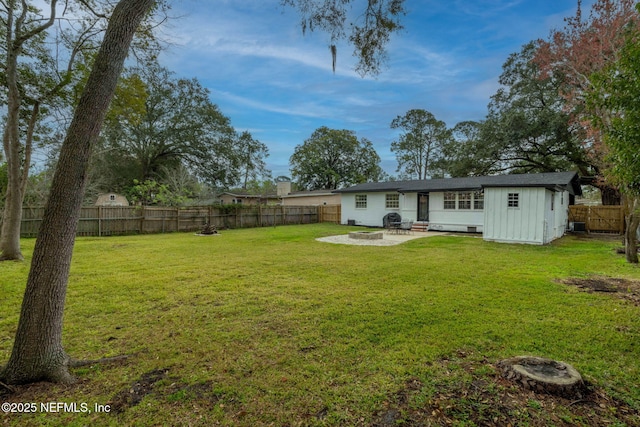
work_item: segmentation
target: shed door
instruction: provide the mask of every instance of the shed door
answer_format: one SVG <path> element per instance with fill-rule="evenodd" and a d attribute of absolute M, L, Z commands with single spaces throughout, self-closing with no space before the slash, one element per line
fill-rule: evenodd
<path fill-rule="evenodd" d="M 429 221 L 429 193 L 418 193 L 418 212 L 417 217 L 418 215 L 417 221 Z"/>

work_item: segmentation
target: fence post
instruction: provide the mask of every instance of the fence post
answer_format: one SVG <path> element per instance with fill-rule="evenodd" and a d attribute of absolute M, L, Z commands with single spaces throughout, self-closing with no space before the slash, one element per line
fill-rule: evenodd
<path fill-rule="evenodd" d="M 140 205 L 136 207 L 139 213 L 140 217 L 139 226 L 139 230 L 140 234 L 144 234 L 144 219 L 146 214 L 145 209 L 147 208 L 143 205 Z"/>
<path fill-rule="evenodd" d="M 101 237 L 102 235 L 102 222 L 103 208 L 104 207 L 100 206 L 98 208 L 98 237 Z"/>

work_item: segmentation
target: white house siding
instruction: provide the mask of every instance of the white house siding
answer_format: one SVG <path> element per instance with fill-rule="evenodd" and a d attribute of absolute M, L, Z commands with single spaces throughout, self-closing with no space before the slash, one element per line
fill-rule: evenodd
<path fill-rule="evenodd" d="M 456 209 L 444 209 L 444 192 L 431 192 L 429 195 L 429 229 L 439 231 L 450 231 L 465 232 L 470 231 L 483 232 L 484 214 L 484 210 L 475 210 L 472 202 L 471 209 L 459 210 L 456 202 Z M 486 207 L 486 197 L 485 202 Z"/>
<path fill-rule="evenodd" d="M 543 243 L 545 244 L 553 240 L 553 238 L 555 231 L 555 217 L 556 205 L 555 207 L 556 198 L 554 192 L 547 190 L 545 192 L 545 197 L 544 214 L 545 218 L 544 223 L 544 238 Z M 553 210 L 551 209 L 553 204 Z"/>
<path fill-rule="evenodd" d="M 568 220 L 568 212 L 569 192 L 554 192 L 547 190 L 546 197 L 546 204 L 545 208 L 547 217 L 545 239 L 545 244 L 563 236 L 566 231 Z M 553 210 L 551 210 L 552 198 L 553 200 Z"/>
<path fill-rule="evenodd" d="M 555 238 L 559 238 L 565 235 L 568 229 L 569 221 L 569 212 L 570 194 L 567 190 L 563 192 L 557 194 L 561 195 L 561 199 L 562 203 L 560 204 L 561 208 L 557 210 L 556 215 L 556 231 Z"/>
<path fill-rule="evenodd" d="M 383 227 L 383 217 L 387 214 L 393 212 L 400 213 L 400 209 L 386 209 L 386 193 L 382 192 L 376 193 L 368 192 L 370 193 L 342 193 L 341 220 L 341 224 L 348 224 L 349 220 L 355 221 L 356 225 L 379 227 Z M 356 197 L 358 194 L 367 195 L 367 208 L 356 208 Z M 401 194 L 399 201 L 401 207 L 403 200 Z"/>
<path fill-rule="evenodd" d="M 416 221 L 417 217 L 418 201 L 418 193 L 409 192 L 404 194 L 400 194 L 400 209 L 399 213 L 403 220 L 410 221 Z"/>
<path fill-rule="evenodd" d="M 542 244 L 547 243 L 545 233 L 545 222 L 549 221 L 551 217 L 545 213 L 550 210 L 550 197 L 546 197 L 550 191 L 543 188 L 485 188 L 485 210 L 483 239 L 491 241 L 536 244 Z M 508 207 L 508 197 L 509 193 L 518 194 L 518 207 Z"/>

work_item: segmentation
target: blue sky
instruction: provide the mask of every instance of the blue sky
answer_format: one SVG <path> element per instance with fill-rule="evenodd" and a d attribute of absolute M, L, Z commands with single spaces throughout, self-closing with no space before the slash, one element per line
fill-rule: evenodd
<path fill-rule="evenodd" d="M 161 62 L 180 77 L 197 78 L 211 93 L 211 100 L 230 118 L 237 131 L 247 130 L 269 148 L 268 167 L 274 176 L 290 175 L 289 160 L 295 148 L 321 126 L 355 131 L 357 136 L 371 141 L 382 160 L 383 169 L 394 176 L 397 163 L 389 145 L 399 134 L 390 128 L 391 120 L 413 108 L 426 109 L 450 127 L 464 120 L 483 120 L 491 97 L 498 88 L 498 79 L 508 55 L 519 51 L 522 45 L 534 39 L 547 38 L 552 28 L 563 28 L 563 18 L 575 14 L 577 0 L 406 0 L 408 13 L 403 21 L 404 30 L 394 35 L 388 48 L 388 62 L 378 76 L 362 78 L 353 71 L 355 62 L 348 44 L 338 44 L 337 70 L 332 72 L 328 36 L 322 33 L 302 34 L 296 10 L 281 7 L 279 0 L 176 0 L 173 4 L 173 19 L 163 29 L 163 38 L 172 44 L 161 56 Z M 585 0 L 584 11 L 592 3 Z"/>

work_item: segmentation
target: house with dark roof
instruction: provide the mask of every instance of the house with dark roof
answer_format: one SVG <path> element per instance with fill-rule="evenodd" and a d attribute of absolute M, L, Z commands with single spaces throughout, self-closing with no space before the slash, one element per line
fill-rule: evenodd
<path fill-rule="evenodd" d="M 523 174 L 369 183 L 362 184 L 335 191 L 341 195 L 342 223 L 369 226 L 383 226 L 383 218 L 390 213 L 396 213 L 405 221 L 411 221 L 425 229 L 443 231 L 472 232 L 482 233 L 485 240 L 493 241 L 535 244 L 546 244 L 563 235 L 568 227 L 568 206 L 574 203 L 576 195 L 582 194 L 578 175 L 574 172 L 553 173 Z"/>
<path fill-rule="evenodd" d="M 307 191 L 292 191 L 292 183 L 289 181 L 282 181 L 277 183 L 277 193 L 281 200 L 281 205 L 294 206 L 314 206 L 339 205 L 341 201 L 340 195 L 335 193 L 331 190 L 322 189 Z"/>
<path fill-rule="evenodd" d="M 279 197 L 275 194 L 258 195 L 239 192 L 224 192 L 218 195 L 217 202 L 224 205 L 229 204 L 256 205 L 260 205 L 279 204 Z"/>
<path fill-rule="evenodd" d="M 103 193 L 98 195 L 98 197 L 95 203 L 95 206 L 129 206 L 129 202 L 125 196 L 120 194 L 112 193 Z"/>
<path fill-rule="evenodd" d="M 333 193 L 333 190 L 313 190 L 311 191 L 297 191 L 281 196 L 281 201 L 282 205 L 291 206 L 314 206 L 339 205 L 341 201 L 341 198 L 339 194 Z"/>

